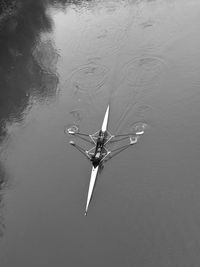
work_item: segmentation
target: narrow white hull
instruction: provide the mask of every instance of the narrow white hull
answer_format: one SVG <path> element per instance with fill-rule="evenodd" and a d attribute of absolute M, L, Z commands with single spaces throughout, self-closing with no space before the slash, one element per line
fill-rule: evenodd
<path fill-rule="evenodd" d="M 109 115 L 109 108 L 110 110 L 109 106 L 110 105 L 108 105 L 104 118 L 102 125 L 101 131 L 102 130 L 104 133 L 107 129 Z"/>
<path fill-rule="evenodd" d="M 90 181 L 88 192 L 86 207 L 85 211 L 85 215 L 87 215 L 88 208 L 91 200 L 95 184 L 97 178 L 99 167 L 98 165 L 96 168 L 92 167 L 92 169 Z M 101 129 L 104 133 L 107 130 L 109 114 L 109 105 L 108 105 L 104 118 Z"/>
<path fill-rule="evenodd" d="M 97 168 L 92 167 L 92 169 L 90 181 L 88 193 L 86 207 L 85 211 L 85 215 L 87 215 L 88 208 L 91 200 L 95 184 L 98 173 L 99 166 L 95 167 Z"/>

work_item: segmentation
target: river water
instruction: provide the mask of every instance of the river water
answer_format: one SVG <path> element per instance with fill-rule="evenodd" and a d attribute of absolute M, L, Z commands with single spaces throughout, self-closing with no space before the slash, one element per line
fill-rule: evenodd
<path fill-rule="evenodd" d="M 15 7 L 5 7 L 0 19 L 0 141 L 0 267 L 60 267 L 95 266 L 186 267 L 191 266 L 198 267 L 200 263 L 200 176 L 200 149 L 199 144 L 200 134 L 200 75 L 200 48 L 199 28 L 200 4 L 198 0 L 110 1 L 69 1 L 36 1 L 22 1 Z M 70 137 L 65 133 L 66 128 L 76 124 L 81 131 L 91 133 L 99 130 L 108 102 L 111 108 L 109 126 L 111 133 L 127 133 L 134 129 L 135 125 L 146 128 L 144 133 L 135 145 L 106 163 L 98 179 L 87 217 L 84 216 L 91 167 L 91 163 L 69 145 Z M 73 138 L 87 149 L 87 143 Z"/>

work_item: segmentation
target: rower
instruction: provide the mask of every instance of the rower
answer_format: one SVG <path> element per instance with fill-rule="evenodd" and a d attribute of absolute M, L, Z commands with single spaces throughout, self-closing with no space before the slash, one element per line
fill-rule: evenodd
<path fill-rule="evenodd" d="M 98 152 L 95 156 L 95 154 L 91 156 L 91 159 L 92 163 L 95 168 L 100 165 L 102 157 L 100 152 Z"/>
<path fill-rule="evenodd" d="M 101 129 L 99 132 L 99 135 L 96 142 L 96 146 L 95 153 L 91 156 L 91 160 L 94 167 L 96 167 L 100 164 L 103 157 L 102 150 L 106 140 L 106 136 L 105 131 L 104 133 Z"/>

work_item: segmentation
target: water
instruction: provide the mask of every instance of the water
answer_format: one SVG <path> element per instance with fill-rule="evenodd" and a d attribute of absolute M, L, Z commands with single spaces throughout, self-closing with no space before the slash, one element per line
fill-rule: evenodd
<path fill-rule="evenodd" d="M 53 266 L 149 266 L 178 267 L 199 266 L 200 259 L 199 216 L 200 191 L 199 178 L 199 137 L 200 127 L 199 118 L 200 84 L 199 75 L 200 63 L 199 48 L 200 44 L 199 29 L 200 1 L 173 0 L 137 1 L 94 1 L 69 4 L 65 1 L 33 1 L 29 0 L 0 6 L 0 151 L 0 267 Z M 93 133 L 99 129 L 108 103 L 111 107 L 109 129 L 112 134 L 135 133 L 127 142 L 132 141 L 134 145 L 108 162 L 99 176 L 87 217 L 84 216 L 91 166 L 90 162 L 69 145 L 70 137 L 65 133 L 66 129 L 75 125 L 83 132 Z M 78 142 L 87 149 L 89 145 L 82 140 Z"/>

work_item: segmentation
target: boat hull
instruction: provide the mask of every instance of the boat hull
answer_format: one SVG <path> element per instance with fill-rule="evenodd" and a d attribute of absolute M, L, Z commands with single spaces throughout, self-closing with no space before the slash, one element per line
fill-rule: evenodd
<path fill-rule="evenodd" d="M 98 174 L 99 166 L 95 167 L 97 168 L 93 167 L 92 168 L 90 182 L 88 192 L 86 207 L 85 211 L 85 215 L 87 215 L 88 208 L 91 200 L 94 188 Z"/>
<path fill-rule="evenodd" d="M 100 167 L 99 165 L 95 167 L 93 166 L 92 168 L 90 182 L 88 192 L 86 207 L 85 211 L 85 215 L 87 215 L 88 209 L 93 193 L 96 181 L 98 174 L 98 172 Z M 107 131 L 109 115 L 110 108 L 108 104 L 108 106 L 106 112 L 104 116 L 104 117 L 101 129 L 102 132 L 106 132 Z"/>

